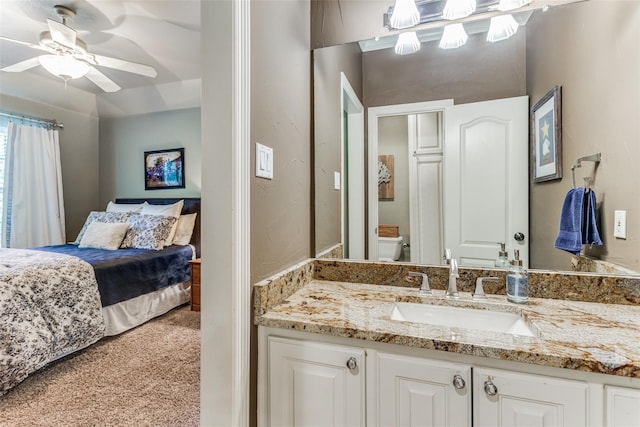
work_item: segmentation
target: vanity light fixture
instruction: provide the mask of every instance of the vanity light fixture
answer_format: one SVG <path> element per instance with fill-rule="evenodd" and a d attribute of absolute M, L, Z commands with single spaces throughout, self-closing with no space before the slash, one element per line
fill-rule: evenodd
<path fill-rule="evenodd" d="M 497 7 L 497 10 L 502 11 L 507 11 L 516 9 L 524 6 L 530 3 L 532 1 L 530 0 L 500 0 L 500 1 Z"/>
<path fill-rule="evenodd" d="M 406 55 L 415 53 L 420 50 L 421 46 L 416 33 L 414 32 L 405 32 L 400 34 L 399 35 L 395 47 L 395 53 L 399 55 Z"/>
<path fill-rule="evenodd" d="M 494 42 L 505 40 L 512 36 L 517 32 L 518 24 L 511 14 L 492 17 L 491 20 L 489 30 L 487 36 L 487 41 Z"/>
<path fill-rule="evenodd" d="M 442 18 L 446 20 L 452 20 L 464 18 L 472 14 L 476 9 L 476 0 L 447 0 L 442 14 Z"/>
<path fill-rule="evenodd" d="M 443 49 L 450 49 L 457 48 L 465 44 L 468 38 L 468 36 L 464 28 L 462 23 L 457 23 L 453 24 L 450 24 L 444 27 L 443 34 L 439 44 L 439 47 Z"/>
<path fill-rule="evenodd" d="M 74 59 L 71 55 L 42 55 L 38 57 L 39 63 L 50 73 L 66 81 L 79 78 L 85 75 L 91 67 L 85 62 Z"/>
<path fill-rule="evenodd" d="M 415 0 L 396 0 L 392 15 L 389 19 L 389 23 L 393 28 L 400 29 L 411 27 L 417 25 L 420 21 L 420 13 L 416 5 Z"/>

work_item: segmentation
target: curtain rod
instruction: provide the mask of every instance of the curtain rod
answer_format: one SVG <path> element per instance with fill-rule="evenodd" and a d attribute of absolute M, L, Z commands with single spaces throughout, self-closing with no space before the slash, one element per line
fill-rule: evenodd
<path fill-rule="evenodd" d="M 25 115 L 10 113 L 0 112 L 0 115 L 7 117 L 10 119 L 14 119 L 25 120 L 45 124 L 51 126 L 55 128 L 61 129 L 65 128 L 63 123 L 58 123 L 54 120 L 49 120 Z"/>

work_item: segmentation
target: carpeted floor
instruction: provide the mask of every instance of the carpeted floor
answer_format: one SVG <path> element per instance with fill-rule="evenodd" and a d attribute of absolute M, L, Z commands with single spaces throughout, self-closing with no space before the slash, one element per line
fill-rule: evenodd
<path fill-rule="evenodd" d="M 200 322 L 199 312 L 191 312 L 188 305 L 176 309 L 139 327 L 118 336 L 105 338 L 86 349 L 54 363 L 29 377 L 0 399 L 0 427 L 53 426 L 57 427 L 94 426 L 155 426 L 199 426 Z"/>

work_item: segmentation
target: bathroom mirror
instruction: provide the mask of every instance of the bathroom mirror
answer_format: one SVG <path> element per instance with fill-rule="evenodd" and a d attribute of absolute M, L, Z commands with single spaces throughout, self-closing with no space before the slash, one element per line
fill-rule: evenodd
<path fill-rule="evenodd" d="M 590 188 L 595 193 L 598 203 L 599 229 L 604 245 L 585 249 L 582 254 L 622 267 L 616 274 L 626 271 L 631 275 L 640 271 L 640 240 L 636 229 L 640 226 L 640 143 L 640 78 L 640 6 L 637 2 L 615 1 L 608 2 L 584 1 L 533 12 L 512 38 L 498 43 L 486 43 L 486 33 L 470 34 L 467 43 L 458 49 L 439 50 L 437 40 L 423 42 L 419 53 L 401 56 L 395 54 L 392 48 L 364 51 L 357 42 L 314 49 L 314 152 L 315 246 L 317 255 L 340 243 L 348 249 L 350 238 L 359 240 L 368 231 L 366 201 L 366 167 L 359 163 L 353 166 L 348 147 L 352 137 L 364 147 L 363 159 L 367 163 L 366 116 L 371 107 L 452 99 L 455 105 L 528 95 L 530 108 L 555 86 L 562 86 L 562 179 L 534 184 L 529 170 L 522 170 L 529 184 L 529 226 L 524 233 L 529 249 L 529 267 L 534 269 L 572 271 L 572 256 L 553 247 L 558 231 L 560 211 L 566 195 L 572 186 L 572 169 L 578 158 L 601 153 L 600 163 L 585 162 L 573 171 L 579 187 L 584 176 L 594 178 Z M 614 237 L 614 211 L 626 211 L 627 238 Z M 342 126 L 361 122 L 364 130 L 361 137 Z M 345 258 L 363 259 L 367 250 L 345 251 Z M 362 179 L 352 188 L 347 184 L 355 175 Z M 397 153 L 394 164 L 397 172 L 407 160 L 398 162 Z M 513 257 L 511 241 L 509 258 Z"/>

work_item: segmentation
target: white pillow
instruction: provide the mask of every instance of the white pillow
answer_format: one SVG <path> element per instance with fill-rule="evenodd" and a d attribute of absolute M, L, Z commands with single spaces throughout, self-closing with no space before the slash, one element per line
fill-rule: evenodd
<path fill-rule="evenodd" d="M 194 227 L 197 213 L 190 214 L 181 215 L 178 220 L 174 237 L 172 243 L 174 245 L 188 245 L 190 242 Z"/>
<path fill-rule="evenodd" d="M 126 234 L 129 227 L 129 223 L 104 223 L 95 221 L 89 224 L 79 244 L 79 248 L 93 248 L 111 250 L 116 250 L 118 249 Z"/>
<path fill-rule="evenodd" d="M 132 214 L 133 213 L 127 212 L 109 212 L 91 211 L 86 220 L 76 239 L 73 243 L 79 245 L 89 225 L 94 222 L 107 223 L 126 223 Z"/>
<path fill-rule="evenodd" d="M 177 225 L 177 221 L 179 218 L 184 204 L 184 200 L 181 200 L 173 204 L 165 205 L 154 205 L 144 202 L 141 209 L 139 213 L 142 215 L 150 215 L 171 216 L 177 219 L 174 223 L 165 243 L 165 246 L 169 246 L 172 244 L 173 240 L 176 230 Z"/>
<path fill-rule="evenodd" d="M 109 201 L 105 212 L 136 212 L 141 209 L 143 205 L 142 203 L 138 204 L 120 204 Z"/>

